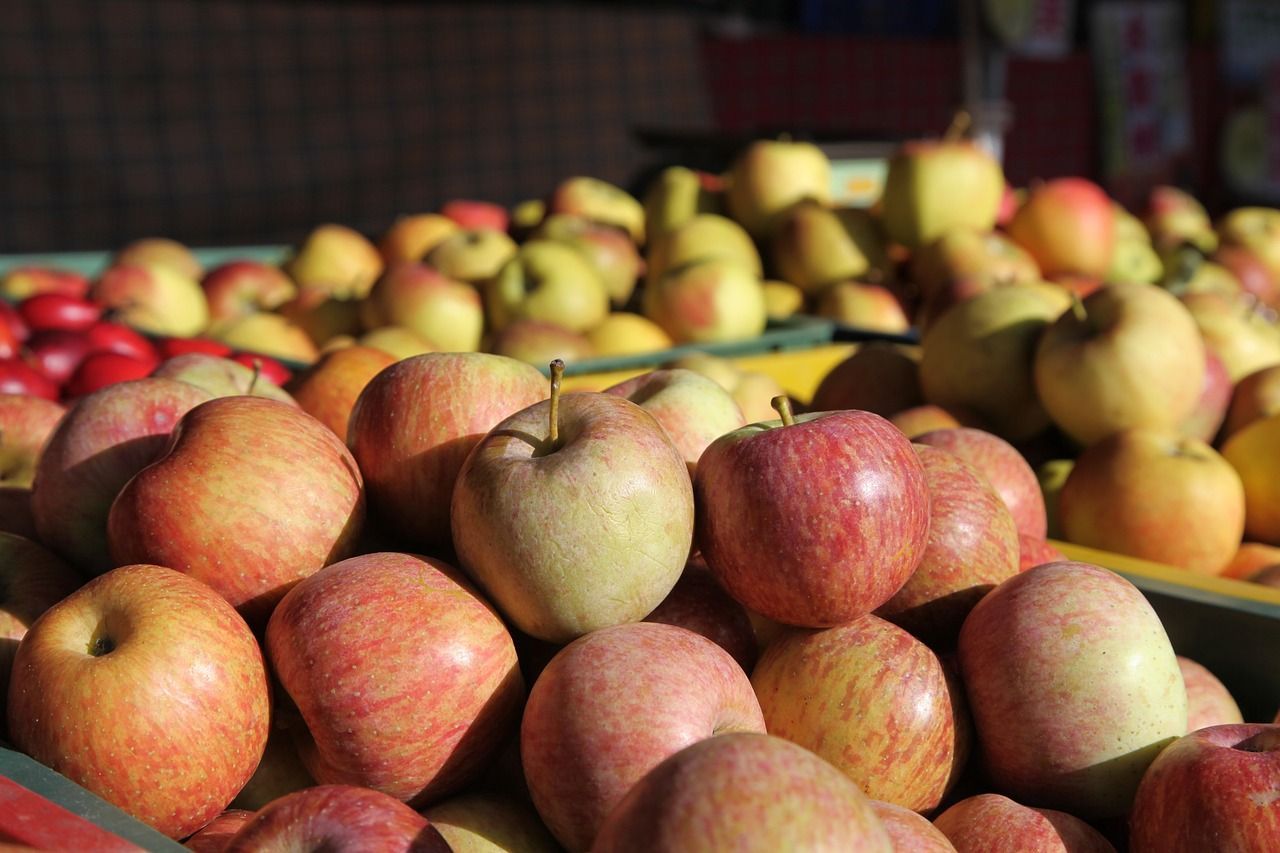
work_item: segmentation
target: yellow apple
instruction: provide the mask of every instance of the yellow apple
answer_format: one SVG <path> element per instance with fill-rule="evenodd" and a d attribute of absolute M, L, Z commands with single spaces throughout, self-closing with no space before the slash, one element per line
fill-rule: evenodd
<path fill-rule="evenodd" d="M 827 155 L 813 143 L 785 140 L 757 140 L 749 145 L 734 161 L 728 174 L 725 200 L 729 214 L 757 239 L 767 239 L 775 229 L 783 216 L 794 206 L 806 200 L 813 200 L 824 205 L 831 205 L 831 166 Z"/>
<path fill-rule="evenodd" d="M 325 224 L 317 227 L 310 233 L 285 266 L 286 271 L 300 287 L 324 290 L 339 298 L 359 298 L 366 294 L 382 271 L 384 265 L 382 257 L 375 246 L 362 235 L 349 227 L 338 224 Z"/>
<path fill-rule="evenodd" d="M 672 269 L 651 286 L 646 286 L 643 298 L 643 313 L 662 327 L 677 343 L 707 343 L 745 340 L 757 337 L 763 332 L 767 321 L 763 288 L 759 277 L 736 262 L 722 259 L 712 259 Z"/>
<path fill-rule="evenodd" d="M 674 344 L 670 336 L 654 322 L 638 314 L 627 312 L 610 313 L 600 324 L 587 331 L 586 336 L 597 356 L 604 357 L 649 353 L 671 348 Z"/>

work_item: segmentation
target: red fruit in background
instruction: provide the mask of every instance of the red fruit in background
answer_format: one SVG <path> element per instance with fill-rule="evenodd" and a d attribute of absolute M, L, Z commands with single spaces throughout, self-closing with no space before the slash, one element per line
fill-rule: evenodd
<path fill-rule="evenodd" d="M 190 353 L 199 353 L 222 357 L 230 356 L 233 351 L 231 347 L 221 342 L 204 338 L 194 337 L 192 338 L 163 338 L 156 343 L 156 350 L 162 360 Z"/>
<path fill-rule="evenodd" d="M 20 341 L 10 326 L 0 321 L 0 358 L 14 358 L 18 353 L 19 345 Z"/>
<path fill-rule="evenodd" d="M 31 333 L 30 329 L 21 316 L 16 306 L 0 298 L 0 335 L 4 335 L 6 329 L 17 342 L 25 342 L 29 337 Z"/>
<path fill-rule="evenodd" d="M 441 208 L 440 213 L 467 229 L 491 229 L 505 232 L 509 229 L 510 220 L 508 212 L 503 206 L 483 201 L 458 199 L 448 202 Z"/>
<path fill-rule="evenodd" d="M 1114 246 L 1115 216 L 1111 200 L 1100 186 L 1083 178 L 1067 177 L 1049 181 L 1031 189 L 1025 202 L 1014 215 L 1008 226 L 1009 236 L 1032 254 L 1046 277 L 1053 278 L 1062 274 L 1104 278 L 1110 265 Z"/>
<path fill-rule="evenodd" d="M 959 851 L 985 851 L 989 853 L 1114 853 L 1115 848 L 1096 830 L 1080 819 L 1062 811 L 1028 807 L 999 794 L 982 794 L 959 801 L 935 818 L 934 824 Z"/>
<path fill-rule="evenodd" d="M 232 360 L 252 369 L 257 365 L 262 376 L 280 387 L 285 384 L 293 377 L 293 372 L 277 360 L 269 356 L 248 352 L 243 352 L 230 356 Z"/>
<path fill-rule="evenodd" d="M 60 330 L 38 330 L 26 344 L 28 362 L 52 382 L 60 386 L 66 383 L 86 357 L 92 352 L 92 345 L 85 333 Z"/>
<path fill-rule="evenodd" d="M 143 378 L 149 375 L 155 367 L 155 361 L 138 359 L 112 352 L 99 352 L 91 354 L 83 360 L 65 385 L 65 391 L 68 397 L 78 397 L 119 382 Z"/>
<path fill-rule="evenodd" d="M 242 809 L 228 809 L 220 814 L 184 842 L 184 846 L 196 853 L 222 853 L 230 839 L 247 823 L 254 817 L 254 812 Z"/>
<path fill-rule="evenodd" d="M 102 307 L 83 298 L 53 293 L 45 293 L 26 298 L 18 307 L 20 315 L 32 331 L 55 329 L 71 331 L 85 331 L 101 318 Z"/>
<path fill-rule="evenodd" d="M 147 338 L 129 326 L 109 321 L 100 321 L 88 329 L 85 335 L 92 345 L 92 350 L 96 352 L 112 352 L 155 363 L 160 361 L 156 346 Z"/>
<path fill-rule="evenodd" d="M 0 394 L 28 394 L 57 402 L 59 395 L 58 387 L 44 375 L 24 362 L 16 358 L 0 359 Z"/>
<path fill-rule="evenodd" d="M 1210 259 L 1226 267 L 1238 279 L 1244 292 L 1251 294 L 1263 303 L 1274 308 L 1280 308 L 1280 281 L 1276 280 L 1271 271 L 1255 252 L 1244 246 L 1228 244 L 1220 247 Z"/>
<path fill-rule="evenodd" d="M 88 278 L 76 272 L 47 268 L 31 267 L 22 267 L 8 271 L 0 281 L 0 294 L 7 298 L 20 300 L 39 293 L 54 293 L 77 297 L 86 297 L 90 287 L 90 282 Z"/>

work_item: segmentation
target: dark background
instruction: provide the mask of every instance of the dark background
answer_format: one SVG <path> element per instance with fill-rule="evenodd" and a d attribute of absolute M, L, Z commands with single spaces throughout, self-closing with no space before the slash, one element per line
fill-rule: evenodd
<path fill-rule="evenodd" d="M 759 133 L 782 130 L 828 138 L 892 140 L 942 131 L 962 98 L 955 4 L 945 0 L 656 3 L 439 3 L 254 0 L 6 0 L 0 20 L 0 252 L 112 248 L 139 236 L 162 234 L 196 245 L 290 242 L 322 221 L 339 221 L 376 234 L 402 213 L 434 209 L 449 198 L 479 198 L 508 203 L 543 195 L 568 174 L 591 174 L 634 189 L 652 169 L 685 153 L 646 145 L 642 130 L 712 135 L 725 147 Z M 1089 55 L 1082 40 L 1065 59 L 1012 61 L 1007 94 L 1016 115 L 1006 148 L 1006 171 L 1013 182 L 1065 174 L 1097 175 L 1097 132 Z M 1222 201 L 1213 177 L 1214 133 L 1224 109 L 1215 53 L 1202 24 L 1201 3 L 1187 2 L 1195 154 L 1178 177 L 1213 206 Z"/>

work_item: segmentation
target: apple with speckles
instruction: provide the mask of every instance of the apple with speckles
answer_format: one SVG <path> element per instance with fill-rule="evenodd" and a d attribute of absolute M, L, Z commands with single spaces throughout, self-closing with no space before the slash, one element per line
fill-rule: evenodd
<path fill-rule="evenodd" d="M 973 467 L 988 481 L 1010 510 L 1019 533 L 1039 539 L 1045 539 L 1048 525 L 1045 502 L 1034 470 L 1013 445 L 996 435 L 979 429 L 961 427 L 928 432 L 914 437 L 913 442 L 949 451 Z"/>
<path fill-rule="evenodd" d="M 1188 732 L 1215 725 L 1241 724 L 1245 722 L 1239 707 L 1231 693 L 1216 675 L 1200 663 L 1183 656 L 1178 656 L 1178 664 L 1183 677 L 1188 699 Z"/>
<path fill-rule="evenodd" d="M 710 639 L 733 656 L 746 673 L 750 673 L 758 657 L 759 643 L 750 613 L 721 588 L 700 558 L 692 558 L 677 583 L 665 599 L 644 620 L 683 627 Z"/>
<path fill-rule="evenodd" d="M 1088 824 L 1073 815 L 1057 810 L 1028 807 L 999 794 L 990 793 L 972 796 L 954 804 L 935 819 L 934 824 L 961 853 L 984 851 L 988 853 L 1115 853 L 1115 847 Z"/>
<path fill-rule="evenodd" d="M 890 837 L 895 853 L 955 853 L 956 849 L 943 833 L 926 818 L 915 811 L 890 803 L 874 800 L 872 804 L 877 816 L 888 833 Z"/>

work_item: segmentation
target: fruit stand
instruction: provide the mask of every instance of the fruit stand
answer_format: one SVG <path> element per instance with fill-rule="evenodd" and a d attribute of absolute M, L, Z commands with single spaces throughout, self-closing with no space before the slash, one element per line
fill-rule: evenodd
<path fill-rule="evenodd" d="M 567 167 L 539 185 L 504 159 L 511 199 L 489 182 L 374 214 L 397 191 L 381 185 L 352 213 L 210 242 L 177 240 L 159 228 L 86 251 L 81 236 L 112 233 L 100 218 L 61 246 L 14 242 L 0 265 L 0 841 L 37 850 L 961 850 L 1280 850 L 1280 315 L 1280 213 L 1246 169 L 1210 199 L 1194 191 L 1177 96 L 1155 108 L 1129 85 L 1163 70 L 1160 86 L 1181 92 L 1177 16 L 1160 4 L 1101 4 L 1074 43 L 1058 2 L 976 3 L 914 3 L 898 25 L 933 26 L 957 36 L 941 53 L 894 34 L 739 33 L 732 17 L 702 32 L 676 11 L 529 10 L 299 7 L 300 67 L 317 71 L 326 44 L 350 74 L 325 79 L 343 102 L 396 64 L 369 45 L 414 46 L 398 30 L 431 21 L 437 48 L 462 26 L 473 41 L 523 57 L 551 22 L 643 55 L 647 37 L 709 64 L 708 93 L 745 78 L 761 102 L 719 98 L 710 132 L 653 124 L 639 107 L 629 143 L 660 155 L 625 181 Z M 1035 62 L 1088 64 L 1099 76 L 1101 158 L 1091 163 L 1074 141 L 1068 173 L 1028 176 L 1012 67 Z M 820 76 L 847 63 L 884 65 L 884 87 L 858 81 L 861 100 L 891 111 L 900 126 L 842 136 L 793 112 L 838 103 L 769 84 L 764 65 Z M 129 0 L 98 31 L 187 33 L 182 3 L 160 13 Z M 235 4 L 207 12 L 211 33 L 282 27 L 286 10 Z M 908 109 L 893 69 L 910 57 L 956 79 Z M 804 3 L 798 27 L 865 27 L 874 17 Z M 441 120 L 441 150 L 463 138 L 460 106 Z M 262 180 L 286 212 L 287 168 Z M 360 162 L 332 145 L 304 165 Z M 209 83 L 210 114 L 224 115 L 221 84 Z M 615 69 L 596 45 L 583 67 Z M 635 77 L 676 73 L 653 58 Z M 472 77 L 479 93 L 510 71 Z M 787 127 L 765 134 L 752 109 Z M 701 111 L 687 90 L 681 122 Z M 167 46 L 155 68 L 182 65 Z"/>

